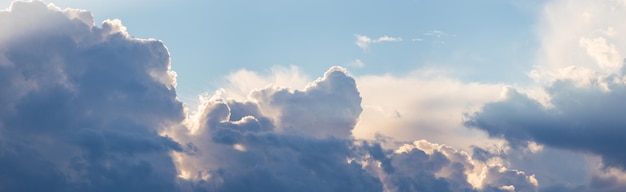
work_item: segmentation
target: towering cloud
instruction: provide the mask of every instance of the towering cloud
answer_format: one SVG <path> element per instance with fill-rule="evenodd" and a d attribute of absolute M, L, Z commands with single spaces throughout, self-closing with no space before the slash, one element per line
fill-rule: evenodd
<path fill-rule="evenodd" d="M 193 182 L 191 188 L 213 191 L 382 191 L 382 185 L 376 177 L 367 173 L 358 162 L 348 160 L 356 157 L 350 137 L 353 128 L 361 111 L 360 104 L 361 100 L 353 78 L 349 77 L 342 68 L 331 68 L 323 77 L 312 83 L 304 91 L 273 87 L 254 91 L 251 95 L 255 102 L 242 102 L 231 100 L 206 100 L 186 130 L 176 129 L 172 135 L 179 141 L 192 144 L 193 153 L 177 153 L 178 165 L 182 172 L 184 178 Z"/>
<path fill-rule="evenodd" d="M 54 6 L 35 1 L 31 2 L 14 2 L 8 10 L 0 12 L 0 65 L 0 144 L 0 191 L 175 191 L 176 170 L 169 154 L 170 150 L 181 150 L 181 146 L 170 138 L 158 135 L 163 128 L 179 123 L 184 117 L 181 104 L 176 98 L 173 72 L 169 71 L 170 64 L 167 50 L 160 41 L 131 38 L 119 21 L 105 21 L 101 27 L 94 26 L 91 14 L 82 10 L 69 9 L 61 10 Z"/>
<path fill-rule="evenodd" d="M 499 162 L 488 162 L 494 157 L 487 157 L 481 161 L 473 159 L 468 153 L 443 145 L 434 144 L 424 140 L 413 143 L 402 143 L 400 147 L 393 150 L 380 147 L 384 145 L 394 145 L 392 141 L 371 141 L 355 140 L 350 133 L 359 116 L 361 99 L 353 78 L 346 74 L 345 69 L 333 67 L 321 78 L 310 84 L 304 90 L 294 90 L 272 86 L 253 91 L 250 96 L 253 101 L 239 101 L 215 98 L 203 100 L 203 104 L 197 112 L 188 119 L 186 129 L 173 128 L 169 134 L 181 143 L 186 143 L 188 150 L 174 154 L 179 170 L 188 190 L 228 191 L 501 191 L 508 189 L 520 191 L 534 191 L 538 185 L 534 176 L 520 171 L 507 169 Z"/>
<path fill-rule="evenodd" d="M 337 67 L 333 67 L 321 78 L 310 84 L 302 91 L 273 87 L 251 92 L 251 97 L 256 100 L 265 111 L 277 117 L 277 123 L 282 132 L 287 132 L 300 133 L 321 138 L 328 136 L 333 136 L 339 138 L 346 138 L 351 136 L 351 132 L 355 125 L 362 110 L 361 105 L 361 98 L 356 86 L 355 80 L 351 77 L 347 76 L 345 69 Z"/>

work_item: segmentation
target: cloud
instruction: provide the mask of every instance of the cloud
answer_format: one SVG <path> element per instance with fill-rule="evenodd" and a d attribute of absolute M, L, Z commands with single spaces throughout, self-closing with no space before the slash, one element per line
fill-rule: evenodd
<path fill-rule="evenodd" d="M 198 117 L 198 128 L 172 134 L 178 141 L 193 143 L 193 153 L 178 153 L 178 166 L 186 180 L 191 182 L 188 190 L 229 191 L 235 190 L 258 191 L 276 190 L 283 191 L 301 190 L 308 191 L 459 191 L 495 191 L 502 187 L 515 187 L 519 191 L 534 191 L 538 185 L 534 176 L 517 170 L 509 169 L 497 163 L 488 164 L 473 159 L 470 154 L 444 145 L 435 144 L 424 140 L 403 144 L 392 151 L 381 147 L 381 141 L 364 141 L 331 137 L 317 138 L 313 135 L 297 135 L 281 132 L 259 123 L 258 119 L 265 118 L 251 102 L 248 108 L 232 107 L 243 103 L 218 99 L 206 102 Z"/>
<path fill-rule="evenodd" d="M 363 62 L 359 59 L 357 59 L 353 61 L 349 63 L 348 62 L 348 66 L 359 68 L 361 68 L 365 66 L 364 62 Z"/>
<path fill-rule="evenodd" d="M 606 165 L 626 167 L 626 156 L 621 155 L 617 146 L 624 144 L 621 138 L 626 136 L 623 128 L 626 124 L 619 114 L 626 112 L 620 98 L 626 96 L 626 87 L 621 76 L 603 76 L 585 86 L 578 86 L 571 80 L 560 80 L 545 88 L 551 99 L 551 107 L 547 107 L 512 88 L 505 91 L 506 98 L 502 101 L 488 104 L 483 107 L 482 111 L 472 115 L 470 120 L 465 124 L 487 131 L 491 136 L 504 138 L 514 145 L 522 145 L 528 141 L 535 141 L 539 143 L 560 148 L 585 152 L 590 152 L 602 156 Z"/>
<path fill-rule="evenodd" d="M 467 152 L 455 149 L 449 146 L 436 144 L 424 140 L 420 140 L 412 143 L 406 143 L 392 151 L 385 151 L 377 144 L 365 145 L 372 157 L 368 160 L 373 162 L 367 164 L 371 171 L 378 172 L 385 186 L 385 190 L 390 191 L 500 191 L 499 188 L 505 187 L 515 187 L 519 191 L 535 191 L 538 185 L 536 180 L 533 175 L 528 175 L 524 172 L 507 168 L 498 163 L 488 163 L 475 160 Z"/>
<path fill-rule="evenodd" d="M 532 141 L 544 146 L 547 151 L 534 154 L 513 155 L 508 158 L 512 165 L 537 173 L 538 179 L 545 181 L 542 190 L 549 191 L 619 191 L 624 184 L 623 176 L 626 159 L 617 146 L 623 145 L 624 122 L 619 116 L 623 111 L 623 103 L 619 98 L 625 97 L 624 68 L 621 53 L 626 42 L 616 37 L 626 26 L 606 21 L 626 13 L 625 8 L 612 1 L 602 1 L 594 3 L 563 1 L 552 1 L 546 5 L 540 29 L 542 35 L 540 38 L 542 46 L 535 69 L 530 76 L 539 82 L 545 93 L 545 100 L 539 100 L 516 88 L 509 88 L 504 91 L 502 100 L 486 104 L 479 112 L 469 115 L 465 125 L 485 131 L 493 138 L 504 138 L 513 148 L 525 148 Z M 546 167 L 550 167 L 552 173 L 545 173 Z M 564 20 L 561 18 L 577 18 Z"/>
<path fill-rule="evenodd" d="M 467 83 L 451 77 L 440 71 L 423 69 L 405 76 L 380 75 L 370 75 L 356 77 L 359 90 L 363 98 L 363 113 L 353 133 L 357 138 L 373 139 L 377 133 L 403 141 L 407 141 L 423 139 L 438 143 L 444 143 L 451 146 L 467 149 L 471 145 L 489 145 L 495 142 L 487 140 L 483 132 L 465 129 L 462 121 L 464 112 L 477 110 L 485 103 L 497 100 L 500 92 L 504 84 Z"/>
<path fill-rule="evenodd" d="M 171 135 L 182 143 L 193 143 L 193 153 L 177 153 L 177 164 L 182 173 L 182 177 L 191 182 L 189 189 L 216 191 L 382 191 L 382 185 L 376 177 L 366 172 L 358 162 L 346 160 L 356 157 L 352 147 L 351 131 L 361 111 L 360 104 L 361 100 L 354 81 L 342 68 L 336 67 L 326 72 L 324 76 L 310 84 L 303 90 L 292 90 L 272 86 L 252 92 L 250 98 L 254 100 L 244 102 L 220 99 L 206 100 L 190 124 L 189 129 L 172 129 Z"/>
<path fill-rule="evenodd" d="M 626 158 L 619 150 L 619 146 L 624 144 L 620 138 L 626 136 L 624 129 L 625 122 L 618 114 L 624 113 L 621 98 L 626 95 L 621 52 L 626 44 L 623 40 L 615 38 L 626 26 L 606 21 L 626 13 L 626 9 L 611 1 L 603 1 L 596 3 L 561 1 L 553 1 L 546 5 L 544 16 L 540 30 L 545 32 L 541 39 L 542 47 L 537 70 L 533 71 L 533 78 L 541 80 L 548 99 L 546 103 L 528 96 L 514 88 L 510 88 L 505 91 L 503 100 L 485 105 L 480 112 L 470 115 L 466 125 L 486 131 L 490 136 L 505 139 L 514 146 L 524 146 L 529 141 L 556 148 L 597 155 L 602 158 L 604 166 L 617 167 L 623 169 L 626 165 Z M 562 20 L 567 17 L 576 19 Z"/>
<path fill-rule="evenodd" d="M 373 39 L 367 36 L 363 35 L 355 34 L 356 39 L 357 39 L 355 43 L 358 46 L 363 49 L 368 49 L 370 44 L 374 44 L 386 42 L 399 42 L 403 40 L 402 38 L 398 37 L 382 36 L 376 39 Z"/>
<path fill-rule="evenodd" d="M 506 168 L 501 162 L 487 162 L 488 156 L 484 161 L 474 160 L 471 154 L 445 145 L 440 145 L 423 140 L 414 142 L 399 142 L 392 140 L 358 140 L 350 133 L 359 117 L 361 100 L 355 81 L 343 68 L 333 67 L 321 77 L 301 90 L 295 90 L 273 86 L 252 91 L 247 102 L 218 97 L 206 98 L 197 112 L 189 118 L 185 129 L 173 129 L 168 132 L 176 141 L 187 144 L 190 150 L 175 153 L 174 158 L 184 180 L 188 182 L 187 189 L 192 190 L 226 191 L 235 190 L 258 191 L 277 190 L 332 191 L 336 190 L 349 191 L 497 191 L 502 187 L 514 187 L 519 191 L 534 191 L 538 185 L 534 176 L 518 170 Z M 271 74 L 265 78 L 274 78 Z"/>
<path fill-rule="evenodd" d="M 304 87 L 310 82 L 310 78 L 305 74 L 296 66 L 285 67 L 279 66 L 275 66 L 270 69 L 270 74 L 262 74 L 244 69 L 239 70 L 230 74 L 226 78 L 226 82 L 220 85 L 227 91 L 224 91 L 224 97 L 241 100 L 245 100 L 253 90 L 262 88 L 270 85 L 282 87 Z"/>
<path fill-rule="evenodd" d="M 175 74 L 171 71 L 168 51 L 161 41 L 131 38 L 118 20 L 107 20 L 99 27 L 93 25 L 93 18 L 90 13 L 83 10 L 68 9 L 62 10 L 52 5 L 47 5 L 39 1 L 27 2 L 12 2 L 10 9 L 0 12 L 0 51 L 0 80 L 4 83 L 0 88 L 0 131 L 0 191 L 176 191 L 176 169 L 169 153 L 181 150 L 181 146 L 168 137 L 159 135 L 160 131 L 173 124 L 177 124 L 184 119 L 182 104 L 176 100 L 175 85 Z"/>
<path fill-rule="evenodd" d="M 442 37 L 448 36 L 448 34 L 442 31 L 438 30 L 435 30 L 428 32 L 422 34 L 426 36 L 431 36 L 439 38 Z"/>
<path fill-rule="evenodd" d="M 362 110 L 360 105 L 361 98 L 353 78 L 346 75 L 345 69 L 339 67 L 335 67 L 327 71 L 323 77 L 308 85 L 303 91 L 274 87 L 253 91 L 249 97 L 255 100 L 265 112 L 276 119 L 276 124 L 280 127 L 280 131 L 299 134 L 300 133 L 320 137 L 333 136 L 339 138 L 345 138 L 350 136 L 352 130 L 355 125 Z"/>
<path fill-rule="evenodd" d="M 599 72 L 606 73 L 621 69 L 623 54 L 626 49 L 626 40 L 619 38 L 626 30 L 626 25 L 618 23 L 611 22 L 611 18 L 620 18 L 626 16 L 626 7 L 619 1 L 577 2 L 562 0 L 556 0 L 546 3 L 543 10 L 540 14 L 540 18 L 538 27 L 540 48 L 538 49 L 536 68 L 542 70 L 549 70 L 554 71 L 571 66 L 575 66 L 588 69 Z"/>
<path fill-rule="evenodd" d="M 496 151 L 478 146 L 468 152 L 461 146 L 469 144 L 464 140 L 454 147 L 420 139 L 413 142 L 400 141 L 380 135 L 416 135 L 401 140 L 415 140 L 415 136 L 451 144 L 463 137 L 447 139 L 435 137 L 430 131 L 458 136 L 462 111 L 495 99 L 489 95 L 501 86 L 461 82 L 455 79 L 430 74 L 419 74 L 414 77 L 371 76 L 353 77 L 342 67 L 332 67 L 321 77 L 306 85 L 309 79 L 296 68 L 274 68 L 269 75 L 243 70 L 227 75 L 225 87 L 215 95 L 203 97 L 196 112 L 188 113 L 176 96 L 176 74 L 171 70 L 169 52 L 159 40 L 133 38 L 119 20 L 108 20 L 95 27 L 92 14 L 85 10 L 63 9 L 35 1 L 13 3 L 10 8 L 0 13 L 0 28 L 9 30 L 0 31 L 0 100 L 0 191 L 344 191 L 535 191 L 541 187 L 545 173 L 534 169 L 527 170 L 515 155 L 526 153 L 539 155 L 556 148 L 599 154 L 607 165 L 620 165 L 623 156 L 613 154 L 607 144 L 583 145 L 589 138 L 579 135 L 583 142 L 574 143 L 566 137 L 556 144 L 542 140 L 535 132 L 513 128 L 515 135 L 503 137 L 513 144 L 537 143 L 526 151 L 504 150 Z M 503 117 L 497 122 L 516 121 L 499 109 L 513 109 L 521 115 L 514 118 L 529 118 L 522 115 L 545 115 L 548 123 L 561 122 L 546 110 L 561 109 L 561 117 L 576 117 L 581 128 L 594 118 L 605 118 L 609 124 L 599 129 L 613 130 L 610 125 L 619 125 L 618 115 L 601 116 L 599 107 L 607 107 L 620 113 L 620 105 L 615 105 L 623 89 L 622 76 L 581 72 L 585 83 L 561 79 L 547 90 L 553 108 L 546 108 L 543 102 L 516 92 L 507 92 L 505 100 L 490 104 L 474 115 L 469 124 L 491 133 L 508 133 L 504 126 L 491 127 L 476 122 L 490 122 L 492 116 Z M 605 172 L 592 174 L 588 189 L 619 189 L 626 177 L 621 169 L 610 168 Z M 403 39 L 385 36 L 375 39 L 357 35 L 357 45 L 367 48 L 370 44 L 399 41 Z M 610 44 L 590 37 L 588 42 L 580 43 L 593 49 L 611 50 Z M 372 139 L 359 136 L 363 128 L 381 132 Z M 604 60 L 603 51 L 589 51 L 590 55 Z M 569 189 L 579 186 L 551 185 L 552 189 Z M 600 104 L 596 106 L 581 105 L 578 101 Z M 608 137 L 607 142 L 621 142 Z M 574 112 L 583 109 L 590 112 Z"/>

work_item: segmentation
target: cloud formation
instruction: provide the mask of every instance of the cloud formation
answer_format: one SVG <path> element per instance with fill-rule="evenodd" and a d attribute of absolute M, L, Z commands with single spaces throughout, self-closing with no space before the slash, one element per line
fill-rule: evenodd
<path fill-rule="evenodd" d="M 526 148 L 532 143 L 537 143 L 550 151 L 520 157 L 510 158 L 512 163 L 523 167 L 527 170 L 539 170 L 550 164 L 558 176 L 547 173 L 537 173 L 539 178 L 548 182 L 541 190 L 550 191 L 620 191 L 624 185 L 626 158 L 621 151 L 621 146 L 625 144 L 622 138 L 626 136 L 624 127 L 626 122 L 620 116 L 624 111 L 624 103 L 620 98 L 626 97 L 623 55 L 625 41 L 618 36 L 626 29 L 626 25 L 610 22 L 611 18 L 623 17 L 626 13 L 626 7 L 617 1 L 579 2 L 559 0 L 546 3 L 539 29 L 541 33 L 541 48 L 538 55 L 538 63 L 530 75 L 544 89 L 545 99 L 540 99 L 512 86 L 504 90 L 502 100 L 486 104 L 479 112 L 469 114 L 465 125 L 487 132 L 492 138 L 501 138 L 507 140 L 511 147 L 519 149 Z M 530 159 L 539 162 L 534 165 L 527 163 Z M 551 163 L 555 159 L 560 159 L 558 163 Z M 581 175 L 574 178 L 567 175 Z M 571 165 L 566 167 L 561 164 Z"/>
<path fill-rule="evenodd" d="M 182 150 L 180 145 L 170 138 L 157 134 L 163 129 L 184 119 L 182 104 L 176 99 L 175 86 L 175 74 L 171 71 L 168 51 L 160 41 L 131 38 L 118 20 L 107 20 L 99 27 L 94 26 L 91 14 L 83 10 L 69 9 L 62 10 L 52 5 L 47 5 L 39 1 L 23 2 L 12 2 L 10 9 L 0 12 L 0 28 L 5 29 L 0 32 L 0 81 L 4 83 L 0 88 L 0 171 L 0 191 L 175 191 L 176 169 L 168 152 Z"/>
<path fill-rule="evenodd" d="M 605 22 L 611 18 L 626 13 L 626 9 L 617 2 L 602 1 L 591 3 L 586 2 L 554 1 L 546 4 L 541 30 L 546 32 L 542 39 L 543 48 L 540 57 L 540 64 L 531 74 L 533 78 L 546 83 L 544 89 L 549 101 L 539 101 L 511 87 L 504 91 L 504 100 L 485 105 L 481 112 L 472 115 L 466 125 L 486 130 L 492 136 L 505 138 L 513 145 L 523 145 L 528 141 L 533 141 L 550 146 L 600 155 L 607 165 L 623 167 L 626 165 L 626 156 L 621 155 L 614 146 L 619 146 L 622 142 L 620 138 L 626 136 L 623 127 L 625 122 L 617 115 L 624 112 L 620 98 L 625 95 L 624 68 L 622 56 L 624 41 L 616 37 L 626 26 Z M 575 17 L 579 19 L 563 21 L 564 17 Z"/>
<path fill-rule="evenodd" d="M 132 38 L 119 20 L 108 20 L 95 27 L 91 14 L 85 10 L 61 9 L 38 1 L 30 2 L 14 2 L 9 10 L 0 12 L 0 27 L 6 29 L 13 27 L 16 31 L 2 30 L 0 80 L 5 83 L 0 89 L 0 179 L 0 190 L 5 191 L 295 191 L 354 191 L 475 190 L 506 186 L 522 187 L 527 184 L 508 182 L 494 183 L 482 178 L 480 186 L 469 184 L 467 175 L 472 169 L 472 159 L 456 159 L 455 154 L 463 154 L 450 148 L 450 153 L 407 145 L 402 153 L 382 148 L 378 141 L 364 141 L 355 139 L 352 132 L 362 112 L 361 97 L 354 79 L 343 68 L 334 67 L 301 90 L 272 86 L 254 90 L 244 101 L 214 98 L 207 98 L 193 115 L 187 115 L 182 103 L 176 99 L 175 73 L 171 71 L 168 51 L 159 40 Z"/>
<path fill-rule="evenodd" d="M 359 59 L 357 59 L 353 61 L 349 63 L 348 62 L 348 66 L 357 68 L 361 68 L 365 66 L 365 63 Z"/>
<path fill-rule="evenodd" d="M 626 96 L 626 87 L 621 76 L 599 76 L 593 79 L 586 85 L 577 85 L 575 81 L 569 79 L 557 81 L 545 89 L 551 98 L 551 106 L 545 106 L 524 94 L 520 93 L 511 87 L 505 91 L 505 100 L 485 105 L 481 112 L 474 114 L 466 124 L 486 131 L 492 136 L 505 138 L 513 145 L 524 145 L 529 141 L 535 141 L 539 143 L 560 148 L 594 153 L 602 156 L 606 164 L 622 167 L 626 166 L 626 156 L 622 155 L 619 148 L 615 147 L 624 144 L 622 138 L 626 137 L 626 133 L 623 128 L 626 124 L 619 114 L 626 112 L 621 98 Z"/>
<path fill-rule="evenodd" d="M 168 49 L 158 40 L 133 38 L 119 20 L 107 20 L 95 27 L 93 16 L 85 10 L 65 9 L 35 1 L 13 3 L 9 9 L 0 12 L 0 29 L 12 29 L 0 31 L 0 101 L 0 191 L 345 191 L 533 191 L 563 187 L 541 188 L 544 177 L 514 162 L 516 150 L 484 149 L 477 146 L 470 151 L 424 140 L 405 142 L 379 135 L 369 139 L 357 138 L 355 132 L 360 126 L 378 130 L 396 130 L 400 127 L 425 127 L 446 133 L 457 131 L 459 114 L 470 105 L 492 99 L 486 95 L 501 85 L 466 84 L 442 77 L 397 78 L 389 77 L 353 77 L 342 67 L 332 67 L 321 77 L 304 86 L 306 82 L 296 68 L 274 68 L 274 81 L 289 81 L 292 88 L 268 85 L 271 81 L 253 72 L 242 70 L 227 77 L 233 87 L 202 99 L 196 112 L 189 114 L 176 96 L 176 75 L 170 68 Z M 622 106 L 617 104 L 624 91 L 624 77 L 620 74 L 599 75 L 571 69 L 585 78 L 560 79 L 547 88 L 551 107 L 510 88 L 505 100 L 488 104 L 465 123 L 507 140 L 513 146 L 522 145 L 538 156 L 544 150 L 541 146 L 588 152 L 601 156 L 607 166 L 623 167 L 626 159 L 610 144 L 619 144 Z M 611 169 L 611 173 L 593 176 L 590 189 L 618 189 L 623 186 L 622 171 Z M 600 63 L 615 60 L 601 55 L 612 47 L 592 38 L 581 42 Z M 385 36 L 375 39 L 357 35 L 357 45 L 366 49 L 370 44 L 399 41 L 403 39 Z M 383 102 L 390 97 L 378 97 L 372 92 L 398 93 L 417 85 L 424 91 L 397 97 L 390 103 Z M 389 115 L 407 120 L 399 123 L 377 122 L 369 118 Z M 575 131 L 560 135 L 559 139 L 549 139 L 564 128 Z M 605 142 L 589 142 L 596 136 L 606 137 Z M 430 138 L 435 134 L 419 133 L 421 137 Z M 238 97 L 230 97 L 229 90 L 235 90 Z M 607 124 L 593 123 L 600 118 Z M 450 99 L 459 102 L 448 106 Z M 364 95 L 372 96 L 370 101 Z"/>
<path fill-rule="evenodd" d="M 358 34 L 355 34 L 356 40 L 355 44 L 361 48 L 364 49 L 368 49 L 371 44 L 374 44 L 386 42 L 398 42 L 403 40 L 402 38 L 398 37 L 382 36 L 378 38 L 375 38 L 373 39 L 367 36 Z"/>

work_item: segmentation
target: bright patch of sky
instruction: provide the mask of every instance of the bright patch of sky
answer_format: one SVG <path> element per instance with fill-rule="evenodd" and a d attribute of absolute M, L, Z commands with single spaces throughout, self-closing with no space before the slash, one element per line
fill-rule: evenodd
<path fill-rule="evenodd" d="M 538 45 L 534 28 L 541 5 L 541 1 L 504 1 L 492 0 L 460 1 L 451 0 L 435 1 L 404 0 L 391 2 L 367 0 L 332 1 L 328 0 L 301 2 L 283 0 L 271 1 L 123 1 L 119 0 L 105 1 L 49 0 L 60 7 L 76 7 L 90 10 L 95 16 L 97 24 L 106 19 L 119 18 L 133 36 L 143 38 L 154 38 L 164 41 L 172 56 L 173 69 L 178 73 L 178 94 L 184 102 L 195 103 L 196 96 L 204 92 L 213 92 L 224 80 L 224 75 L 242 69 L 269 73 L 272 66 L 297 66 L 307 74 L 314 76 L 322 73 L 331 66 L 339 65 L 348 67 L 353 75 L 402 74 L 420 69 L 443 71 L 461 80 L 496 83 L 525 82 L 530 81 L 526 73 L 532 68 L 531 60 Z M 8 7 L 10 1 L 2 0 L 3 7 Z"/>

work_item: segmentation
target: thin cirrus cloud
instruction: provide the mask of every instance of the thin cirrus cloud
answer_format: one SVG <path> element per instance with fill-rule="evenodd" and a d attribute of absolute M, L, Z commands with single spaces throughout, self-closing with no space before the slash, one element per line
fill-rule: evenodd
<path fill-rule="evenodd" d="M 401 42 L 405 40 L 401 37 L 394 37 L 385 35 L 380 37 L 376 38 L 369 37 L 365 35 L 355 34 L 356 41 L 355 44 L 359 47 L 364 50 L 369 49 L 371 45 L 376 44 L 391 42 Z M 438 30 L 434 30 L 432 31 L 426 32 L 422 34 L 425 38 L 411 38 L 410 41 L 413 42 L 419 42 L 424 41 L 426 37 L 427 38 L 442 38 L 448 36 L 448 34 L 442 31 Z"/>
<path fill-rule="evenodd" d="M 356 40 L 355 44 L 362 49 L 367 49 L 369 48 L 371 44 L 375 44 L 387 42 L 398 42 L 403 41 L 403 39 L 399 37 L 382 36 L 378 38 L 371 38 L 367 36 L 358 34 L 355 34 Z"/>
<path fill-rule="evenodd" d="M 348 66 L 352 67 L 361 68 L 365 66 L 365 63 L 359 59 L 357 59 L 353 61 L 349 63 L 348 62 Z"/>
<path fill-rule="evenodd" d="M 171 69 L 169 52 L 161 40 L 133 38 L 119 20 L 107 20 L 97 27 L 90 12 L 76 9 L 63 9 L 37 1 L 12 3 L 10 8 L 0 12 L 0 29 L 0 33 L 0 142 L 0 191 L 620 191 L 625 185 L 624 168 L 626 159 L 620 150 L 625 122 L 619 116 L 625 112 L 620 100 L 626 93 L 622 67 L 617 58 L 623 49 L 618 37 L 624 26 L 583 25 L 579 30 L 564 30 L 575 37 L 559 35 L 563 29 L 582 26 L 555 22 L 549 19 L 564 18 L 580 6 L 562 6 L 558 0 L 547 5 L 548 18 L 543 29 L 548 37 L 571 38 L 564 42 L 545 37 L 542 50 L 556 50 L 539 54 L 539 66 L 529 74 L 542 84 L 540 88 L 508 86 L 499 99 L 496 92 L 505 85 L 461 82 L 442 72 L 422 69 L 405 77 L 385 76 L 353 76 L 343 67 L 332 67 L 318 79 L 310 81 L 297 67 L 272 69 L 270 76 L 244 70 L 225 75 L 227 82 L 218 94 L 203 97 L 196 111 L 191 113 L 177 98 L 176 75 Z M 356 35 L 358 46 L 364 49 L 373 44 L 402 41 L 402 38 L 383 36 L 378 38 Z M 567 58 L 571 52 L 584 53 L 574 66 L 541 65 L 542 62 Z M 603 22 L 601 13 L 613 14 L 596 6 L 582 5 Z M 471 139 L 488 141 L 481 144 Z"/>

